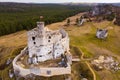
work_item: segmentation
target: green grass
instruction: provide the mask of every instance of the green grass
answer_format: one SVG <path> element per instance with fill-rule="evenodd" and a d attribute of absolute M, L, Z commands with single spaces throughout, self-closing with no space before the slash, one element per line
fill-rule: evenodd
<path fill-rule="evenodd" d="M 78 32 L 77 37 L 75 34 L 71 34 L 73 33 L 72 30 L 70 35 L 71 43 L 70 44 L 78 47 L 82 49 L 83 49 L 83 50 L 86 54 L 86 56 L 92 57 L 92 52 L 88 50 L 87 51 L 87 47 L 86 49 L 87 45 L 92 43 L 93 44 L 97 47 L 106 49 L 118 55 L 120 55 L 119 52 L 120 54 L 120 48 L 119 50 L 120 46 L 119 44 L 120 40 L 118 37 L 120 35 L 116 35 L 114 28 L 114 27 L 117 27 L 115 26 L 110 22 L 108 22 L 110 23 L 106 25 L 108 26 L 112 26 L 113 28 L 112 30 L 108 30 L 109 34 L 108 32 L 108 37 L 104 40 L 98 39 L 95 37 L 96 33 L 97 28 L 96 30 L 95 25 L 93 25 L 93 22 L 88 22 L 90 23 L 86 23 L 92 28 L 89 29 L 91 29 L 89 33 L 85 33 L 81 35 L 78 35 L 79 33 L 80 27 L 75 27 L 74 31 L 76 31 L 76 34 Z M 85 25 L 81 27 L 87 27 Z M 101 28 L 105 28 L 103 27 L 105 26 L 101 27 Z M 87 54 L 88 52 L 88 56 Z"/>
<path fill-rule="evenodd" d="M 10 54 L 5 57 L 2 58 L 0 62 L 0 66 L 4 65 L 4 63 L 5 65 L 8 58 L 14 59 L 13 58 L 17 55 L 18 55 L 23 48 L 23 46 L 16 48 L 12 51 L 11 52 Z M 10 69 L 14 69 L 12 68 L 12 64 L 12 63 L 8 65 L 10 66 L 5 66 L 7 65 L 3 66 L 6 67 L 2 70 L 0 70 L 0 77 L 4 80 L 15 80 L 15 78 L 11 79 L 9 77 L 8 72 Z"/>
<path fill-rule="evenodd" d="M 101 80 L 100 76 L 97 72 L 97 71 L 94 70 L 94 71 L 96 75 L 96 80 Z"/>
<path fill-rule="evenodd" d="M 93 78 L 93 76 L 90 70 L 89 70 L 87 65 L 83 62 L 78 62 L 80 63 L 73 63 L 72 69 L 72 73 L 74 76 L 74 80 L 79 80 L 83 77 L 83 78 L 87 78 L 88 80 L 92 80 Z M 80 76 L 81 74 L 82 76 Z"/>
<path fill-rule="evenodd" d="M 70 46 L 70 51 L 73 56 L 77 56 L 81 57 L 82 54 L 78 47 L 72 46 Z"/>
<path fill-rule="evenodd" d="M 82 46 L 79 48 L 83 51 L 84 55 L 84 58 L 93 58 L 93 54 L 84 47 Z"/>
<path fill-rule="evenodd" d="M 106 50 L 112 53 L 107 53 L 110 55 L 115 55 L 120 56 L 120 48 L 119 50 L 120 46 L 120 39 L 119 35 L 120 33 L 119 33 L 120 31 L 116 32 L 117 29 L 119 29 L 119 27 L 114 25 L 110 22 L 94 23 L 96 22 L 88 22 L 83 25 L 84 26 L 79 27 L 74 25 L 67 27 L 66 26 L 66 30 L 69 34 L 70 38 L 70 51 L 75 57 L 76 55 L 80 57 L 81 55 L 81 51 L 84 52 L 84 58 L 95 58 L 93 57 L 99 54 L 99 52 L 105 52 L 101 50 L 103 49 Z M 87 80 L 92 80 L 92 74 L 90 73 L 88 68 L 84 62 L 79 62 L 81 63 L 73 63 L 72 68 L 72 74 L 74 78 L 74 80 L 80 80 L 80 76 L 78 75 L 81 73 L 83 73 L 87 76 L 84 76 L 90 78 Z M 101 28 L 105 28 L 107 26 L 112 26 L 113 28 L 114 29 L 109 29 L 109 33 L 108 38 L 104 40 L 98 39 L 95 37 L 96 33 L 96 26 Z M 11 49 L 8 48 L 8 51 L 7 48 L 5 47 L 4 51 L 6 51 L 5 55 L 1 57 L 3 57 L 1 62 L 0 63 L 5 63 L 6 60 L 10 57 L 16 57 L 14 56 L 20 53 L 18 52 L 22 49 L 19 50 L 19 48 L 15 50 L 11 51 Z M 4 75 L 7 75 L 7 71 L 12 67 L 10 66 L 5 69 L 1 71 L 0 72 L 0 77 L 1 77 L 6 80 L 6 78 L 8 78 L 9 77 Z M 105 72 L 102 72 L 106 74 L 105 75 L 109 76 L 109 74 L 114 74 L 110 76 L 115 77 L 114 79 L 117 80 L 119 80 L 120 78 L 119 76 L 120 72 L 112 73 L 107 74 L 106 70 Z M 100 80 L 101 76 L 102 75 L 96 74 L 100 72 L 95 71 L 97 78 L 97 80 Z M 46 78 L 45 80 L 52 80 L 52 79 L 56 80 L 57 78 L 55 77 L 53 78 L 48 78 L 50 79 Z M 58 79 L 62 79 L 64 77 L 60 76 L 59 76 L 60 78 Z M 10 53 L 11 54 L 7 54 L 7 52 L 9 52 L 10 49 Z M 55 30 L 56 28 L 58 26 L 55 26 Z M 54 27 L 53 25 L 52 27 Z M 97 49 L 99 50 L 96 50 Z M 85 72 L 87 73 L 84 73 Z"/>

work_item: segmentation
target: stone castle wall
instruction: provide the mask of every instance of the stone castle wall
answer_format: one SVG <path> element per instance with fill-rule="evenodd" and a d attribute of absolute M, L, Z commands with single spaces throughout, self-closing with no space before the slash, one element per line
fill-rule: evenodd
<path fill-rule="evenodd" d="M 54 31 L 47 29 L 49 28 L 44 28 L 44 23 L 42 22 L 38 22 L 37 24 L 37 28 L 34 29 L 30 31 L 28 31 L 28 44 L 29 56 L 30 58 L 35 57 L 36 57 L 36 60 L 41 62 L 44 61 L 51 59 L 56 58 L 61 56 L 61 54 L 65 54 L 64 53 L 69 51 L 69 41 L 68 34 L 63 30 L 58 30 Z"/>
<path fill-rule="evenodd" d="M 28 48 L 23 49 L 25 50 L 22 50 L 20 54 L 16 57 L 15 58 L 13 61 L 13 65 L 14 71 L 18 71 L 20 73 L 18 74 L 24 77 L 27 75 L 31 74 L 32 73 L 36 75 L 48 77 L 56 75 L 62 75 L 67 74 L 71 74 L 71 68 L 69 64 L 68 63 L 68 67 L 64 68 L 65 67 L 56 67 L 42 68 L 36 68 L 36 67 L 29 69 L 24 68 L 17 64 L 16 63 L 18 59 L 22 56 L 24 56 L 25 53 L 26 55 L 26 50 Z"/>

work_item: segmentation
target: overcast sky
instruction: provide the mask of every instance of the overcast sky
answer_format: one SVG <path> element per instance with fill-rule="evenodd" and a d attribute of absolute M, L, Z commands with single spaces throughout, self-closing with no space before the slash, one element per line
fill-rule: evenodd
<path fill-rule="evenodd" d="M 99 2 L 104 3 L 118 3 L 119 2 L 120 4 L 120 0 L 0 0 L 0 2 L 17 2 L 30 3 L 58 3 L 71 2 L 75 2 L 75 3 L 79 2 L 83 2 L 96 3 L 101 3 Z"/>

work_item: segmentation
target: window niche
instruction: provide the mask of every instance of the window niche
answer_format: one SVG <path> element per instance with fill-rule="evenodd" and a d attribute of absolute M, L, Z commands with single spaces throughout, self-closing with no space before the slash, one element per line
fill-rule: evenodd
<path fill-rule="evenodd" d="M 32 40 L 35 40 L 35 37 L 32 37 Z"/>
<path fill-rule="evenodd" d="M 35 44 L 36 44 L 36 42 L 32 42 Z"/>
<path fill-rule="evenodd" d="M 42 57 L 42 55 L 39 55 L 39 57 Z"/>
<path fill-rule="evenodd" d="M 51 36 L 47 37 L 50 39 L 51 39 Z"/>
<path fill-rule="evenodd" d="M 50 40 L 47 41 L 50 42 Z"/>

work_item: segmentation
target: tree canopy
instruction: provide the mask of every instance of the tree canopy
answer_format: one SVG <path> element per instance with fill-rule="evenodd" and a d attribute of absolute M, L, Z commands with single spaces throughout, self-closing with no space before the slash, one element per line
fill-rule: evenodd
<path fill-rule="evenodd" d="M 0 36 L 3 35 L 4 35 L 16 32 L 22 30 L 28 30 L 33 28 L 36 27 L 36 22 L 39 21 L 40 21 L 40 16 L 41 16 L 45 17 L 41 20 L 44 21 L 46 25 L 49 24 L 56 22 L 62 21 L 63 20 L 70 16 L 72 16 L 78 13 L 85 11 L 86 11 L 91 7 L 80 5 L 77 6 L 73 5 L 68 5 L 52 4 L 33 4 L 17 3 L 0 3 Z"/>

